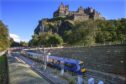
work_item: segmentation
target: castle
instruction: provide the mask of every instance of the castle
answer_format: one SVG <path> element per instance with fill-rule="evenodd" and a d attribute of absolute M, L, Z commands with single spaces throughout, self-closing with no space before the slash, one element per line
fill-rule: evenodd
<path fill-rule="evenodd" d="M 82 21 L 91 19 L 95 20 L 100 19 L 102 19 L 103 21 L 104 17 L 102 17 L 102 15 L 94 9 L 91 7 L 85 8 L 84 10 L 84 8 L 80 6 L 77 11 L 69 11 L 69 5 L 64 5 L 62 2 L 61 4 L 58 9 L 58 10 L 55 11 L 53 15 L 54 19 L 56 17 L 66 17 L 70 18 L 75 21 Z"/>
<path fill-rule="evenodd" d="M 79 7 L 77 11 L 69 11 L 69 6 L 68 5 L 64 5 L 62 2 L 61 4 L 58 9 L 58 10 L 55 11 L 53 15 L 53 19 L 52 17 L 51 19 L 45 18 L 39 21 L 39 23 L 35 29 L 34 31 L 37 35 L 38 34 L 41 32 L 47 31 L 45 30 L 48 29 L 44 23 L 45 22 L 47 22 L 49 25 L 49 22 L 52 22 L 53 24 L 53 20 L 58 18 L 59 17 L 65 18 L 67 20 L 78 21 L 82 21 L 91 20 L 89 19 L 93 20 L 97 20 L 98 19 L 103 20 L 106 18 L 102 17 L 102 15 L 101 14 L 91 7 L 86 8 L 84 9 L 83 7 Z M 63 19 L 61 19 L 60 22 L 63 22 L 61 20 Z M 57 24 L 58 25 L 59 25 L 58 21 Z"/>

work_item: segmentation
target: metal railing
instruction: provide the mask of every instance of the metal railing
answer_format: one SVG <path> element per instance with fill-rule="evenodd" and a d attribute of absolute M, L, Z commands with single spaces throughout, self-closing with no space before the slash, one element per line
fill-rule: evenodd
<path fill-rule="evenodd" d="M 7 50 L 0 52 L 0 56 L 1 56 L 5 54 Z"/>

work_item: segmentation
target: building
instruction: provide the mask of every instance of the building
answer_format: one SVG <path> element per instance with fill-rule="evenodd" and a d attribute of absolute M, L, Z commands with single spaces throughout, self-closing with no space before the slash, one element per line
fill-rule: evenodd
<path fill-rule="evenodd" d="M 92 19 L 94 20 L 99 19 L 104 19 L 104 17 L 102 17 L 102 15 L 94 9 L 91 7 L 85 8 L 84 10 L 84 8 L 80 6 L 77 11 L 69 11 L 69 6 L 68 5 L 64 5 L 62 2 L 61 4 L 58 9 L 58 10 L 55 11 L 53 15 L 54 18 L 59 17 L 67 17 L 73 19 L 75 21 L 79 21 L 77 20 L 82 21 Z"/>
<path fill-rule="evenodd" d="M 53 18 L 49 19 L 47 18 L 43 18 L 45 19 L 40 20 L 37 26 L 34 31 L 35 33 L 39 35 L 41 32 L 45 32 L 48 31 L 48 28 L 45 27 L 47 26 L 43 23 L 48 22 L 46 23 L 52 22 L 53 24 L 53 19 L 57 19 L 57 17 L 63 17 L 67 19 L 67 20 L 78 21 L 83 21 L 91 19 L 91 20 L 95 20 L 100 19 L 104 20 L 104 16 L 103 18 L 102 15 L 94 9 L 91 7 L 85 8 L 85 9 L 81 6 L 79 7 L 77 11 L 69 11 L 69 6 L 67 5 L 63 5 L 65 4 L 61 3 L 58 9 L 58 10 L 55 11 L 53 15 Z M 57 26 L 57 30 L 58 32 L 58 28 Z M 56 24 L 59 25 L 59 23 Z M 55 30 L 54 31 L 55 33 Z"/>

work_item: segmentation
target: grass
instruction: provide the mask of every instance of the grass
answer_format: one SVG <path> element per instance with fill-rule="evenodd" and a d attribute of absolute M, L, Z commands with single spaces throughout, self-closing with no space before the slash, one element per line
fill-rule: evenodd
<path fill-rule="evenodd" d="M 7 84 L 8 82 L 8 72 L 7 59 L 5 55 L 1 56 L 0 57 L 0 84 Z"/>

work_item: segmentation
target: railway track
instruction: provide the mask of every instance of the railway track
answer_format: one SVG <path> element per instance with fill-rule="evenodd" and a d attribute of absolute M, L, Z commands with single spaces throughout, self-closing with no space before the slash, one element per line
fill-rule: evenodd
<path fill-rule="evenodd" d="M 36 63 L 35 62 L 31 60 L 20 55 L 20 56 L 17 57 L 22 60 L 31 67 L 32 71 L 33 70 L 42 77 L 46 80 L 51 84 L 67 84 L 67 82 L 59 78 L 60 77 L 57 78 L 53 75 L 48 73 L 48 72 L 42 70 L 42 69 L 35 67 L 37 66 L 33 66 L 31 65 Z"/>
<path fill-rule="evenodd" d="M 56 83 L 50 79 L 42 73 L 33 68 L 31 69 L 33 70 L 38 74 L 43 77 L 44 77 L 45 81 L 46 80 L 51 84 L 59 84 L 57 83 Z"/>

